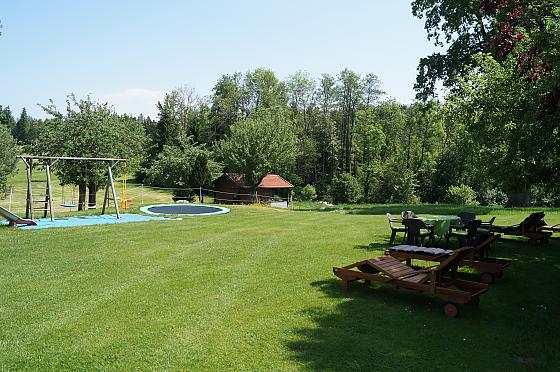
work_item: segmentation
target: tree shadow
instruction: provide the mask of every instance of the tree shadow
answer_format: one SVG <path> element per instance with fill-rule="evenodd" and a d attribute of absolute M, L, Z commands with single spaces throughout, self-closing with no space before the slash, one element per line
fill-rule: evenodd
<path fill-rule="evenodd" d="M 374 242 L 367 244 L 360 244 L 354 245 L 355 250 L 356 249 L 367 250 L 365 251 L 375 252 L 383 254 L 383 253 L 389 246 L 389 239 L 387 239 L 386 242 L 380 243 L 382 242 Z"/>
<path fill-rule="evenodd" d="M 461 307 L 460 317 L 453 319 L 442 316 L 443 301 L 430 295 L 395 288 L 385 284 L 374 284 L 368 287 L 358 282 L 351 283 L 349 291 L 342 292 L 339 287 L 340 281 L 335 278 L 327 278 L 309 284 L 317 290 L 317 296 L 328 298 L 332 303 L 331 307 L 312 307 L 304 310 L 304 315 L 312 319 L 312 325 L 295 329 L 286 344 L 292 358 L 310 370 L 434 370 L 451 368 L 460 370 L 551 369 L 556 365 L 556 351 L 560 344 L 557 334 L 560 330 L 558 319 L 560 312 L 560 280 L 560 246 L 558 242 L 537 252 L 521 242 L 504 242 L 495 249 L 502 256 L 511 257 L 515 262 L 506 271 L 504 277 L 495 282 L 481 298 L 481 306 L 467 305 Z M 368 247 L 356 246 L 355 248 L 368 250 Z"/>
<path fill-rule="evenodd" d="M 398 215 L 405 210 L 411 210 L 418 214 L 430 214 L 455 215 L 462 211 L 470 211 L 477 214 L 490 214 L 496 207 L 478 206 L 467 206 L 440 204 L 413 204 L 411 205 L 403 204 L 344 204 L 330 207 L 324 206 L 313 206 L 297 207 L 292 210 L 297 211 L 332 212 L 339 212 L 348 214 L 363 215 L 384 215 L 387 213 Z"/>

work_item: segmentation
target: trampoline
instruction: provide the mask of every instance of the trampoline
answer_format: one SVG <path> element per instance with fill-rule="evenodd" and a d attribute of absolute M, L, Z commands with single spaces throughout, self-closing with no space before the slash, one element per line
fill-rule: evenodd
<path fill-rule="evenodd" d="M 157 205 L 153 205 L 141 207 L 141 211 L 148 214 L 157 215 L 180 215 L 191 216 L 214 215 L 229 213 L 230 209 L 222 207 L 199 204 L 159 204 Z"/>

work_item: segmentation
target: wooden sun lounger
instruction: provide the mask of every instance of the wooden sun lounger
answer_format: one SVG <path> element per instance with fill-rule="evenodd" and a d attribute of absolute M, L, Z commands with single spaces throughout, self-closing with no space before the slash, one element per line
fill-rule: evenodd
<path fill-rule="evenodd" d="M 541 225 L 544 225 L 543 219 L 546 213 L 542 212 L 535 212 L 530 214 L 527 218 L 518 225 L 508 226 L 492 226 L 492 231 L 495 231 L 505 235 L 524 236 L 528 237 L 530 243 L 541 244 L 547 243 L 553 232 L 543 230 Z"/>
<path fill-rule="evenodd" d="M 488 290 L 487 284 L 457 279 L 456 274 L 459 263 L 472 252 L 473 248 L 468 247 L 457 250 L 437 266 L 432 268 L 421 270 L 416 270 L 404 264 L 394 257 L 384 256 L 362 261 L 341 268 L 333 267 L 333 273 L 342 280 L 341 289 L 346 290 L 350 282 L 363 279 L 367 285 L 372 281 L 391 284 L 397 288 L 401 288 L 430 293 L 442 299 L 447 302 L 443 309 L 446 316 L 457 317 L 459 310 L 458 305 L 470 303 L 478 304 L 480 295 Z"/>
<path fill-rule="evenodd" d="M 22 218 L 4 208 L 0 206 L 0 216 L 4 217 L 8 221 L 10 226 L 15 226 L 22 225 L 31 226 L 38 225 L 35 221 L 27 219 Z"/>
<path fill-rule="evenodd" d="M 496 277 L 502 277 L 504 269 L 511 265 L 511 261 L 503 259 L 489 257 L 489 249 L 492 243 L 501 236 L 491 234 L 473 248 L 471 252 L 463 258 L 463 260 L 458 265 L 472 267 L 481 273 L 481 282 L 488 284 L 492 283 Z M 389 247 L 385 253 L 401 261 L 405 261 L 410 266 L 412 259 L 428 261 L 441 262 L 452 255 L 455 251 L 435 248 L 418 247 L 403 245 L 393 247 Z"/>
<path fill-rule="evenodd" d="M 543 219 L 543 225 L 538 227 L 538 230 L 553 233 L 560 233 L 560 224 L 558 224 L 551 226 L 547 225 Z"/>

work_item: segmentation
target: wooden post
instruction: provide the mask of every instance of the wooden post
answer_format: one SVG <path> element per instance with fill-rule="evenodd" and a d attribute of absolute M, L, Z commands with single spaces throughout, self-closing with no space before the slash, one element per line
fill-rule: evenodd
<path fill-rule="evenodd" d="M 50 164 L 47 162 L 45 165 L 47 180 L 47 198 L 51 221 L 54 221 L 54 212 L 52 196 L 52 188 L 51 179 L 50 168 Z M 46 216 L 46 207 L 45 209 L 45 218 Z"/>
<path fill-rule="evenodd" d="M 13 186 L 11 187 L 10 188 L 9 201 L 8 210 L 11 212 L 12 199 L 13 195 Z"/>
<path fill-rule="evenodd" d="M 109 181 L 113 197 L 113 200 L 115 208 L 117 219 L 121 218 L 120 217 L 119 209 L 116 195 L 113 177 L 112 172 L 112 166 L 113 166 L 109 161 L 108 166 L 108 173 Z"/>
<path fill-rule="evenodd" d="M 292 201 L 292 191 L 293 190 L 289 189 L 288 190 L 287 207 L 289 208 Z"/>
<path fill-rule="evenodd" d="M 105 189 L 103 206 L 102 210 L 102 214 L 105 214 L 106 208 L 107 204 L 108 206 L 109 194 L 109 181 L 108 179 L 106 185 Z"/>
<path fill-rule="evenodd" d="M 31 180 L 32 178 L 32 169 L 33 159 L 29 159 L 29 163 L 26 162 L 26 166 L 27 178 L 28 188 L 26 202 L 26 218 L 30 219 L 34 219 L 33 212 L 33 207 L 32 186 Z"/>

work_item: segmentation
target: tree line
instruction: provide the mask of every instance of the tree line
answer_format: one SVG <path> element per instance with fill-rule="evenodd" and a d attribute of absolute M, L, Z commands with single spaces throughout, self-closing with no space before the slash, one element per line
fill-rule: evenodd
<path fill-rule="evenodd" d="M 223 171 L 242 173 L 253 186 L 267 173 L 278 173 L 296 185 L 299 198 L 316 198 L 337 202 L 390 203 L 436 202 L 560 206 L 558 180 L 560 137 L 560 5 L 546 0 L 520 2 L 513 0 L 489 0 L 466 4 L 459 1 L 423 0 L 412 2 L 413 14 L 425 19 L 428 35 L 438 43 L 444 37 L 450 46 L 446 54 L 438 53 L 420 60 L 417 82 L 418 99 L 414 104 L 403 105 L 386 96 L 376 74 L 360 75 L 346 68 L 335 76 L 327 74 L 316 77 L 300 70 L 282 81 L 270 70 L 262 68 L 242 73 L 224 74 L 216 83 L 209 97 L 202 97 L 188 87 L 172 90 L 157 105 L 159 115 L 155 118 L 119 115 L 107 104 L 70 96 L 65 111 L 48 104 L 44 109 L 52 117 L 44 121 L 31 118 L 24 111 L 16 121 L 8 109 L 0 107 L 0 141 L 14 143 L 9 134 L 28 152 L 54 155 L 127 157 L 139 180 L 148 184 L 173 188 L 206 187 Z M 80 193 L 85 199 L 86 187 L 93 191 L 104 182 L 100 169 L 83 164 L 71 168 L 59 167 L 61 181 L 80 185 Z M 445 87 L 444 100 L 437 100 L 434 90 L 437 81 L 443 81 Z"/>

